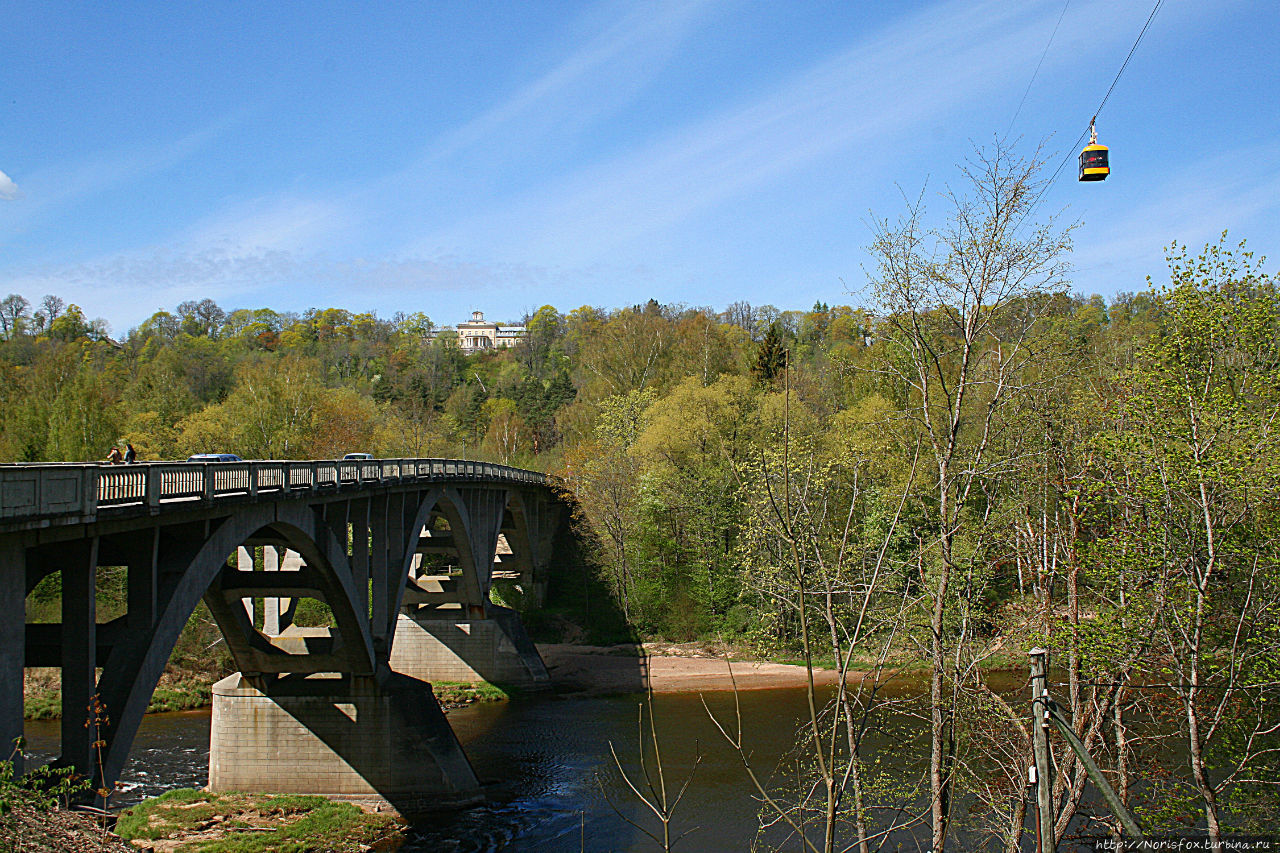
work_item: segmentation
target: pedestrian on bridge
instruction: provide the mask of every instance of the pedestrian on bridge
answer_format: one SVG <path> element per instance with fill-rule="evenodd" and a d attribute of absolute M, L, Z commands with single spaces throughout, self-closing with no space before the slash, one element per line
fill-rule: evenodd
<path fill-rule="evenodd" d="M 119 464 L 123 462 L 124 458 L 118 446 L 112 446 L 112 447 L 106 459 L 107 462 L 111 464 Z"/>
<path fill-rule="evenodd" d="M 126 442 L 126 450 L 124 454 L 123 460 L 125 464 L 134 464 L 136 461 L 136 451 L 130 442 Z"/>

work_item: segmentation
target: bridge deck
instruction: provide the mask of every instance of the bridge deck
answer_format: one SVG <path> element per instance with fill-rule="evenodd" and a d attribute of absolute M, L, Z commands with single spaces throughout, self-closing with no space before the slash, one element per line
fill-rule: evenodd
<path fill-rule="evenodd" d="M 77 523 L 112 508 L 145 507 L 156 510 L 165 505 L 205 503 L 226 499 L 275 495 L 289 497 L 336 490 L 375 489 L 398 484 L 470 481 L 493 483 L 508 482 L 544 486 L 550 481 L 546 474 L 484 462 L 447 459 L 385 459 L 375 460 L 261 461 L 192 463 L 160 462 L 120 465 L 92 463 L 0 464 L 0 531 L 59 522 Z"/>

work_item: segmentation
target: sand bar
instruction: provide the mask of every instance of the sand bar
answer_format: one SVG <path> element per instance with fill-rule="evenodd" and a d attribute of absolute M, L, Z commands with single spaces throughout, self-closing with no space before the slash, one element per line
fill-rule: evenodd
<path fill-rule="evenodd" d="M 732 690 L 735 683 L 739 690 L 803 687 L 807 680 L 806 668 L 802 666 L 765 662 L 729 661 L 724 657 L 686 645 L 656 644 L 616 646 L 588 646 L 565 644 L 540 644 L 538 648 L 554 683 L 559 689 L 597 694 L 640 692 L 648 686 L 656 693 L 666 693 Z M 815 684 L 832 684 L 836 674 L 831 670 L 814 670 Z"/>

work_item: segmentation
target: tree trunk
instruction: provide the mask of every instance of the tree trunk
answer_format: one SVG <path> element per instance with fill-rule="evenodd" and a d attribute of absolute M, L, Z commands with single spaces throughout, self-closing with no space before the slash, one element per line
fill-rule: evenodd
<path fill-rule="evenodd" d="M 943 851 L 949 823 L 950 793 L 950 771 L 947 748 L 950 710 L 944 691 L 944 677 L 946 666 L 946 647 L 943 634 L 950 570 L 950 557 L 949 538 L 944 533 L 942 564 L 934 599 L 931 620 L 931 659 L 932 669 L 930 681 L 931 744 L 930 779 L 932 839 L 933 851 Z"/>

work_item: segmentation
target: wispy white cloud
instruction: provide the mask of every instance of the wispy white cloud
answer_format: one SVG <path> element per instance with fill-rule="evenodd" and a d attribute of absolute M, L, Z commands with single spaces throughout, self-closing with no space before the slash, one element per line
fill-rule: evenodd
<path fill-rule="evenodd" d="M 212 296 L 230 307 L 239 300 L 279 306 L 302 299 L 352 304 L 379 291 L 494 294 L 590 277 L 602 282 L 621 264 L 635 277 L 641 247 L 697 222 L 700 214 L 786 187 L 795 177 L 836 167 L 884 184 L 896 143 L 1024 86 L 1061 4 L 958 0 L 935 4 L 806 67 L 758 98 L 739 100 L 622 151 L 562 173 L 528 168 L 515 183 L 494 178 L 534 156 L 537 141 L 550 134 L 573 134 L 616 115 L 734 5 L 721 1 L 670 3 L 605 6 L 614 19 L 579 20 L 569 30 L 596 33 L 570 49 L 542 73 L 460 127 L 427 144 L 419 160 L 352 191 L 333 183 L 310 192 L 297 188 L 224 204 L 198 222 L 149 239 L 166 241 L 73 264 L 26 266 L 11 279 L 27 292 L 56 291 L 69 299 L 130 301 L 150 310 L 196 296 Z M 218 127 L 152 150 L 56 167 L 23 179 L 23 189 L 46 211 L 130 182 L 196 155 Z M 1066 19 L 1040 79 L 1127 39 L 1125 34 L 1095 32 L 1092 23 L 1112 13 L 1104 0 L 1086 0 Z M 397 221 L 387 234 L 372 226 L 426 201 L 426 188 L 461 162 L 509 193 L 488 201 L 481 189 L 458 205 L 465 217 L 436 205 L 421 225 Z M 1163 13 L 1164 25 L 1196 14 L 1189 4 Z M 848 202 L 856 215 L 866 204 L 855 197 Z M 1214 197 L 1203 201 L 1222 206 L 1232 198 Z M 787 201 L 803 211 L 806 199 Z"/>
<path fill-rule="evenodd" d="M 16 183 L 4 172 L 0 170 L 0 200 L 13 200 L 21 197 L 22 193 Z"/>
<path fill-rule="evenodd" d="M 213 250 L 226 255 L 242 254 L 249 255 L 280 251 L 299 252 L 313 251 L 334 243 L 352 224 L 351 211 L 336 201 L 318 197 L 304 197 L 288 194 L 258 198 L 226 206 L 216 213 L 200 220 L 172 239 L 169 244 L 195 254 L 201 254 Z"/>
<path fill-rule="evenodd" d="M 613 114 L 664 69 L 683 44 L 727 4 L 722 0 L 662 0 L 656 3 L 607 5 L 607 13 L 622 13 L 604 21 L 600 13 L 568 29 L 575 32 L 596 28 L 594 33 L 546 70 L 483 113 L 432 143 L 409 171 L 415 173 L 431 169 L 444 160 L 484 141 L 501 140 L 508 151 L 515 152 L 528 146 L 533 136 L 553 129 L 558 133 L 592 123 Z"/>
<path fill-rule="evenodd" d="M 1011 68 L 1031 68 L 1047 35 L 1046 16 L 1057 14 L 1055 4 L 1039 4 L 1030 14 L 1025 5 L 991 1 L 983 3 L 953 2 L 934 6 L 859 41 L 840 54 L 821 61 L 754 102 L 734 105 L 639 149 L 536 186 L 519 195 L 496 202 L 449 227 L 425 234 L 409 244 L 413 252 L 476 244 L 478 238 L 507 257 L 563 257 L 567 263 L 589 264 L 678 227 L 709 209 L 780 184 L 788 178 L 847 152 L 853 157 L 838 168 L 864 172 L 867 178 L 884 181 L 883 167 L 893 164 L 893 143 L 914 130 L 929 128 L 1010 87 Z M 1098 1 L 1072 12 L 1072 25 L 1064 25 L 1063 43 L 1072 41 L 1071 26 L 1084 29 L 1108 4 Z M 1079 61 L 1079 55 L 1050 57 L 1049 65 Z M 1092 50 L 1106 43 L 1098 38 Z"/>
<path fill-rule="evenodd" d="M 91 314 L 110 314 L 123 328 L 136 324 L 156 310 L 167 309 L 186 299 L 212 297 L 226 308 L 267 305 L 282 311 L 330 304 L 377 308 L 377 298 L 390 293 L 397 304 L 431 304 L 432 296 L 489 291 L 535 291 L 548 285 L 556 276 L 555 272 L 519 264 L 485 264 L 453 257 L 347 258 L 318 253 L 301 253 L 285 250 L 228 251 L 220 247 L 178 250 L 161 247 L 150 250 L 117 253 L 81 263 L 37 266 L 12 271 L 5 286 L 28 295 L 51 292 L 82 306 Z"/>

